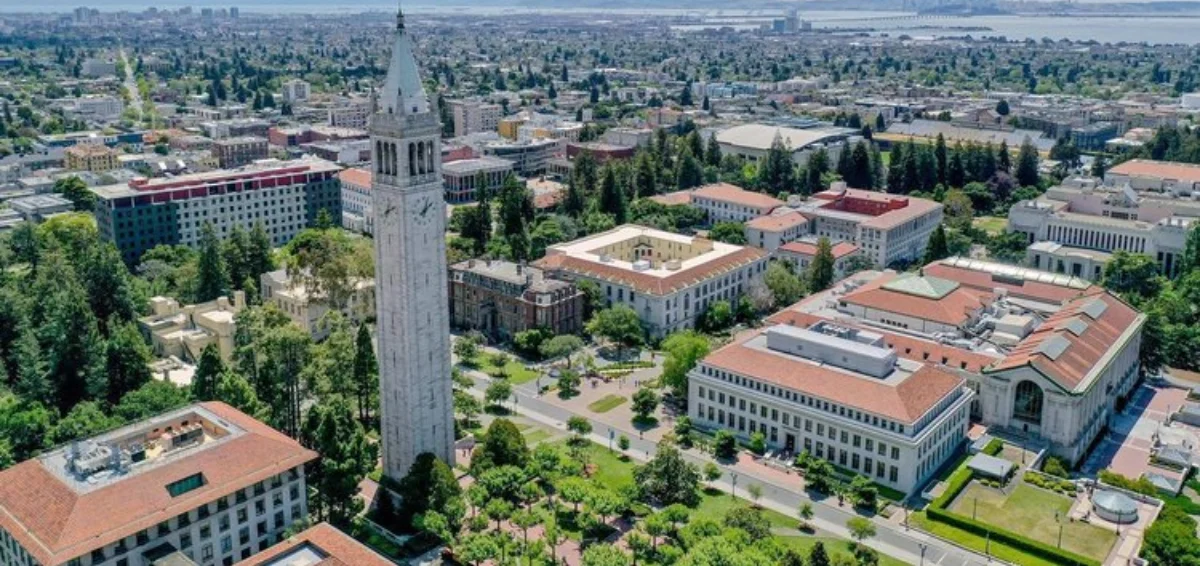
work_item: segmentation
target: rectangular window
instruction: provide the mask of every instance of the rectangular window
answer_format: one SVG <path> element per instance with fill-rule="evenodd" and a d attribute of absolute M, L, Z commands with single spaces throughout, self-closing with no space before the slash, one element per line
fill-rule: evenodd
<path fill-rule="evenodd" d="M 204 477 L 202 473 L 196 473 L 180 480 L 167 484 L 166 489 L 172 497 L 177 497 L 183 494 L 199 488 L 205 485 Z"/>

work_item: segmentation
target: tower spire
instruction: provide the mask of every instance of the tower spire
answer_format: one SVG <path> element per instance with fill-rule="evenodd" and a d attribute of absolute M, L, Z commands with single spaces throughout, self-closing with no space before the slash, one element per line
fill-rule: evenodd
<path fill-rule="evenodd" d="M 398 4 L 397 21 L 396 28 L 399 32 L 405 29 L 404 16 L 402 6 Z"/>

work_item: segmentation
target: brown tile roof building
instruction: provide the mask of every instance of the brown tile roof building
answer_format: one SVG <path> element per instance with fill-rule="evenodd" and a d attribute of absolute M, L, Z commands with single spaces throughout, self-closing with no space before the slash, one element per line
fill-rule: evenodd
<path fill-rule="evenodd" d="M 62 564 L 223 497 L 303 465 L 317 458 L 317 454 L 281 433 L 223 403 L 209 402 L 178 411 L 182 414 L 197 407 L 204 409 L 234 433 L 211 442 L 212 446 L 193 447 L 140 471 L 136 468 L 126 476 L 115 475 L 95 485 L 74 480 L 67 472 L 51 462 L 64 461 L 65 447 L 19 464 L 0 473 L 0 529 L 6 531 L 40 563 L 50 565 Z M 173 497 L 166 486 L 196 474 L 202 474 L 203 485 Z M 138 428 L 151 425 L 139 423 L 128 427 L 130 433 L 147 434 Z"/>
<path fill-rule="evenodd" d="M 795 254 L 815 257 L 817 250 L 817 244 L 807 241 L 796 241 L 785 244 L 780 247 L 780 251 Z M 859 249 L 857 245 L 847 242 L 839 242 L 831 246 L 831 253 L 835 259 L 841 258 L 854 253 Z"/>
<path fill-rule="evenodd" d="M 236 566 L 288 566 L 291 554 L 298 552 L 311 552 L 322 559 L 311 566 L 393 566 L 394 563 L 327 523 L 320 523 L 236 564 Z"/>
<path fill-rule="evenodd" d="M 1132 177 L 1145 177 L 1161 179 L 1169 179 L 1189 183 L 1200 183 L 1200 165 L 1184 163 L 1138 159 L 1133 159 L 1117 165 L 1109 169 L 1110 173 Z"/>

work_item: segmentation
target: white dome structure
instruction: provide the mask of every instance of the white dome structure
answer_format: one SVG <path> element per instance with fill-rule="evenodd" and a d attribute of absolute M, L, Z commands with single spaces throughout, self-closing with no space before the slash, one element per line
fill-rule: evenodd
<path fill-rule="evenodd" d="M 1092 496 L 1093 507 L 1097 515 L 1106 520 L 1119 524 L 1126 524 L 1135 522 L 1138 517 L 1138 503 L 1127 495 L 1116 491 L 1101 490 L 1095 492 Z"/>

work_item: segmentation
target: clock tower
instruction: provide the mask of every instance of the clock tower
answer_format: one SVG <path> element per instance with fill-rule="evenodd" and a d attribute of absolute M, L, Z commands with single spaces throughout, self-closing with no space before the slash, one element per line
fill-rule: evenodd
<path fill-rule="evenodd" d="M 445 239 L 446 211 L 441 173 L 440 146 L 441 126 L 437 110 L 425 94 L 402 12 L 398 12 L 387 79 L 368 123 L 372 147 L 376 302 L 383 466 L 386 475 L 397 480 L 404 478 L 418 455 L 429 451 L 452 467 L 454 463 L 454 437 Z"/>

